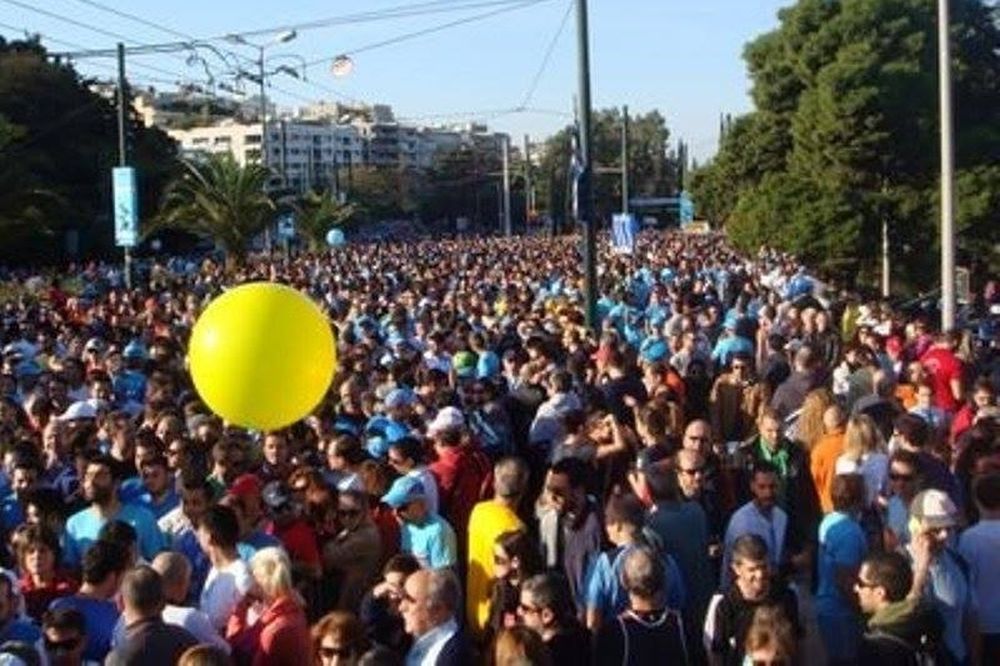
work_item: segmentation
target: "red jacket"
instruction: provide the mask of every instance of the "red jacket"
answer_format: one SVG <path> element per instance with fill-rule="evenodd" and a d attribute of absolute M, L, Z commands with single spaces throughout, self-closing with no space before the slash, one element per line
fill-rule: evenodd
<path fill-rule="evenodd" d="M 437 459 L 428 468 L 437 483 L 442 516 L 455 528 L 460 544 L 466 543 L 464 537 L 472 510 L 475 504 L 491 496 L 492 476 L 492 468 L 488 458 L 480 451 L 466 446 L 440 447 Z"/>
<path fill-rule="evenodd" d="M 230 618 L 227 628 L 226 635 L 233 649 L 234 664 L 253 666 L 299 666 L 308 661 L 312 648 L 308 623 L 303 609 L 299 602 L 290 597 L 282 597 L 270 603 L 256 623 L 249 625 L 246 618 L 249 605 L 242 601 Z"/>

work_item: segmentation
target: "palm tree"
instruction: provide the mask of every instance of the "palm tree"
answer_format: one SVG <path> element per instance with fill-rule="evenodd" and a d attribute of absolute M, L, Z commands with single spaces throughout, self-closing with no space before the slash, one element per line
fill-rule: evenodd
<path fill-rule="evenodd" d="M 347 204 L 339 202 L 328 193 L 321 193 L 310 190 L 299 202 L 296 206 L 297 222 L 297 229 L 308 242 L 311 250 L 315 251 L 325 247 L 327 233 L 334 227 L 342 226 L 354 216 L 358 209 L 353 203 Z"/>
<path fill-rule="evenodd" d="M 240 263 L 244 261 L 253 238 L 263 232 L 272 221 L 275 205 L 264 189 L 269 173 L 263 166 L 252 164 L 240 166 L 230 154 L 212 155 L 203 162 L 181 160 L 185 171 L 167 187 L 160 212 L 149 232 L 165 227 L 181 229 L 212 240 L 219 244 L 226 252 L 228 260 Z"/>

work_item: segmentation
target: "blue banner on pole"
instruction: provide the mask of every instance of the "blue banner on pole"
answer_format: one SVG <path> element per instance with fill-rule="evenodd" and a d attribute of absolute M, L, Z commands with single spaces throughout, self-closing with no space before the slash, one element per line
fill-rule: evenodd
<path fill-rule="evenodd" d="M 618 213 L 613 215 L 612 222 L 612 247 L 618 252 L 630 254 L 634 251 L 638 224 L 637 218 L 631 214 Z"/>
<path fill-rule="evenodd" d="M 113 172 L 113 198 L 115 229 L 115 240 L 117 247 L 134 247 L 138 240 L 138 213 L 139 203 L 135 169 L 131 167 L 114 167 Z"/>
<path fill-rule="evenodd" d="M 682 227 L 686 226 L 694 221 L 694 204 L 686 191 L 681 191 L 678 204 L 679 206 L 679 220 Z"/>

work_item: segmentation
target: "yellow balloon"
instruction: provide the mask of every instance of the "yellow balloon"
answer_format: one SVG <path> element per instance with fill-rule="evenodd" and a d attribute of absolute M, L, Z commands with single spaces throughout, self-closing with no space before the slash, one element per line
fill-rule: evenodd
<path fill-rule="evenodd" d="M 331 384 L 336 364 L 335 342 L 328 320 L 319 307 L 301 292 L 283 285 L 263 282 L 246 284 L 229 290 L 212 301 L 198 319 L 193 329 L 188 352 L 189 366 L 195 388 L 208 407 L 228 422 L 255 430 L 273 430 L 289 425 L 307 416 L 320 402 Z"/>

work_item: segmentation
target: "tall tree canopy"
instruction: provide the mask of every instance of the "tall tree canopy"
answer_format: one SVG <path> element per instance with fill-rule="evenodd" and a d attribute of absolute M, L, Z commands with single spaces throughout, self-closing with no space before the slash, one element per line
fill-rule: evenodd
<path fill-rule="evenodd" d="M 644 114 L 630 115 L 629 134 L 629 184 L 631 196 L 664 196 L 676 194 L 679 189 L 678 156 L 668 151 L 669 131 L 663 116 L 655 110 Z M 573 126 L 568 126 L 545 141 L 540 167 L 535 174 L 538 206 L 558 220 L 566 220 L 570 206 L 569 156 Z M 619 108 L 594 111 L 592 118 L 592 160 L 594 167 L 621 167 L 621 128 L 623 119 Z M 621 198 L 621 180 L 618 173 L 599 173 L 595 171 L 592 179 L 597 219 L 606 219 L 614 212 L 620 210 Z"/>
<path fill-rule="evenodd" d="M 70 65 L 52 62 L 36 40 L 6 42 L 0 37 L 0 231 L 5 241 L 0 246 L 0 262 L 60 259 L 66 231 L 77 231 L 80 252 L 103 253 L 113 246 L 113 226 L 111 220 L 111 168 L 118 164 L 116 112 L 112 101 L 92 90 L 93 81 L 82 78 Z M 130 163 L 138 167 L 142 215 L 155 213 L 155 205 L 174 165 L 175 144 L 162 130 L 145 128 L 136 115 L 130 113 L 127 126 Z"/>
<path fill-rule="evenodd" d="M 750 77 L 755 110 L 728 125 L 715 159 L 692 175 L 692 188 L 702 216 L 727 229 L 734 240 L 749 250 L 765 242 L 795 252 L 845 281 L 873 279 L 881 220 L 888 219 L 896 277 L 915 287 L 931 286 L 936 270 L 939 170 L 936 0 L 801 0 L 779 13 L 780 27 L 748 44 L 744 53 Z M 959 260 L 994 273 L 1000 266 L 1000 191 L 1000 47 L 999 10 L 979 0 L 953 0 L 952 26 L 958 206 Z"/>

